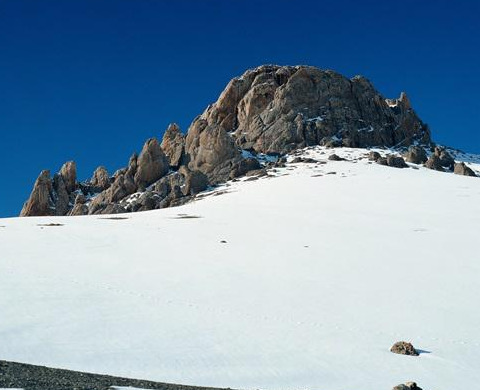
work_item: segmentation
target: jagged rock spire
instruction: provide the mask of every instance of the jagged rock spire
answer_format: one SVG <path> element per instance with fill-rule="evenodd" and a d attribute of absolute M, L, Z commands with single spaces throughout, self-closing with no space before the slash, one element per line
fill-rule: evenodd
<path fill-rule="evenodd" d="M 146 187 L 159 179 L 167 173 L 169 169 L 169 164 L 166 156 L 156 138 L 151 138 L 146 141 L 137 161 L 137 168 L 134 179 L 135 183 L 138 187 Z"/>
<path fill-rule="evenodd" d="M 166 130 L 162 140 L 161 147 L 164 152 L 169 160 L 170 166 L 177 168 L 181 165 L 184 154 L 185 142 L 185 136 L 181 132 L 179 126 L 175 123 L 171 123 Z"/>
<path fill-rule="evenodd" d="M 52 207 L 53 207 L 52 190 L 52 183 L 49 170 L 43 170 L 37 178 L 30 196 L 28 200 L 25 203 L 21 211 L 20 216 L 42 216 L 54 214 Z"/>

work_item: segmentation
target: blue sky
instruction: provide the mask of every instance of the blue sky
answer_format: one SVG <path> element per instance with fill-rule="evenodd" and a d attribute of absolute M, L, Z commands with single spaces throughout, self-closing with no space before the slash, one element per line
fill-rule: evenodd
<path fill-rule="evenodd" d="M 216 99 L 228 81 L 248 69 L 265 63 L 306 64 L 337 71 L 350 77 L 360 73 L 370 79 L 385 97 L 397 97 L 401 91 L 406 91 L 420 117 L 431 126 L 435 141 L 480 154 L 479 112 L 480 64 L 478 23 L 479 1 L 391 1 L 181 0 L 170 1 L 156 0 L 0 0 L 0 138 L 2 150 L 0 158 L 0 217 L 17 215 L 41 169 L 58 170 L 64 161 L 76 160 L 80 179 L 89 178 L 97 165 L 105 165 L 110 172 L 125 165 L 131 153 L 140 150 L 145 139 L 152 136 L 160 137 L 169 122 L 178 122 L 184 132 L 193 119 Z"/>

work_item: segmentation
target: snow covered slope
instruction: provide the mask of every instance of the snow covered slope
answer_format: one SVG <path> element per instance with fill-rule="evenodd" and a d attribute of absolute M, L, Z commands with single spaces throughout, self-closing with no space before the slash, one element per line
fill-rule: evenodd
<path fill-rule="evenodd" d="M 0 219 L 0 359 L 177 383 L 242 388 L 280 389 L 357 390 L 386 389 L 413 379 L 424 389 L 476 388 L 480 380 L 480 249 L 480 179 L 423 169 L 397 169 L 369 163 L 363 156 L 366 150 L 339 149 L 335 152 L 354 161 L 290 164 L 272 177 L 230 183 L 216 191 L 220 196 L 212 195 L 182 207 L 119 216 L 52 217 Z M 398 340 L 410 341 L 423 352 L 418 358 L 392 354 L 388 348 Z M 320 148 L 305 151 L 306 155 L 325 161 L 333 151 Z"/>

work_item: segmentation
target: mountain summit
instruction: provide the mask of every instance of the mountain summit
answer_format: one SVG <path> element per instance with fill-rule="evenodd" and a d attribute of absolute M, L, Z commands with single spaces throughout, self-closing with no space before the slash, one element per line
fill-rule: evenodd
<path fill-rule="evenodd" d="M 160 144 L 155 138 L 147 140 L 139 156 L 132 155 L 127 167 L 119 170 L 111 178 L 102 166 L 97 169 L 90 181 L 77 182 L 75 162 L 69 162 L 51 179 L 49 171 L 42 171 L 29 198 L 21 211 L 21 216 L 105 214 L 147 210 L 182 204 L 208 187 L 261 168 L 258 155 L 281 156 L 294 150 L 314 145 L 360 147 L 407 147 L 413 145 L 432 147 L 429 129 L 415 113 L 406 94 L 402 93 L 398 99 L 385 99 L 366 78 L 359 76 L 349 79 L 333 71 L 307 66 L 287 66 L 266 65 L 246 71 L 242 76 L 231 80 L 216 102 L 210 106 L 192 122 L 185 136 L 176 124 L 169 125 Z"/>

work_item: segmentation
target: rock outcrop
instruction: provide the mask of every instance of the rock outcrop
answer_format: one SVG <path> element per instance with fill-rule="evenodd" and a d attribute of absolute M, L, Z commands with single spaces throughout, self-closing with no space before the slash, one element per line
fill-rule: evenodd
<path fill-rule="evenodd" d="M 235 164 L 241 161 L 242 157 L 240 149 L 235 143 L 235 137 L 220 125 L 214 122 L 210 123 L 208 119 L 203 119 L 203 117 L 198 117 L 192 124 L 186 137 L 185 150 L 187 155 L 189 169 L 199 171 L 205 174 L 213 185 L 227 180 Z"/>
<path fill-rule="evenodd" d="M 50 171 L 44 169 L 37 178 L 29 198 L 24 205 L 19 216 L 45 216 L 54 214 L 54 203 L 52 195 L 53 191 L 52 185 L 52 181 L 50 177 Z"/>
<path fill-rule="evenodd" d="M 110 178 L 108 174 L 108 172 L 105 167 L 101 166 L 99 166 L 94 172 L 90 182 L 91 185 L 95 191 L 100 192 L 105 190 L 109 187 L 111 183 Z"/>
<path fill-rule="evenodd" d="M 177 124 L 173 123 L 168 126 L 162 140 L 161 147 L 167 157 L 169 161 L 169 165 L 174 168 L 179 168 L 182 163 L 182 159 L 184 158 L 185 144 L 185 138 Z"/>
<path fill-rule="evenodd" d="M 454 170 L 454 161 L 445 149 L 436 148 L 427 162 L 424 148 L 433 148 L 428 127 L 416 115 L 406 94 L 402 93 L 398 99 L 385 99 L 368 80 L 360 76 L 349 79 L 335 72 L 307 66 L 287 66 L 265 65 L 248 71 L 230 81 L 218 99 L 193 121 L 185 136 L 176 124 L 169 125 L 160 144 L 155 137 L 147 140 L 140 154 L 131 157 L 126 167 L 118 170 L 110 177 L 104 166 L 97 168 L 89 181 L 77 182 L 75 162 L 65 163 L 52 180 L 47 171 L 43 171 L 20 215 L 77 215 L 137 211 L 172 206 L 184 202 L 210 186 L 265 170 L 267 160 L 258 158 L 259 154 L 279 157 L 278 166 L 284 166 L 284 154 L 297 149 L 314 145 L 360 147 L 385 147 L 410 148 L 405 156 L 408 162 L 422 163 L 437 170 Z M 383 157 L 373 151 L 369 158 L 378 163 L 396 167 L 407 167 L 402 157 L 391 156 Z M 458 166 L 457 173 L 468 174 L 468 167 Z"/>
<path fill-rule="evenodd" d="M 211 127 L 217 127 L 228 133 L 232 133 L 238 146 L 263 153 L 285 153 L 297 148 L 325 143 L 333 138 L 339 140 L 341 145 L 352 147 L 387 146 L 409 146 L 414 140 L 427 144 L 431 141 L 428 127 L 415 115 L 405 94 L 401 95 L 399 99 L 385 100 L 367 79 L 359 76 L 349 79 L 335 72 L 306 66 L 293 67 L 268 65 L 248 71 L 240 77 L 232 80 L 223 92 L 217 102 L 210 106 L 196 121 L 204 121 Z"/>
<path fill-rule="evenodd" d="M 169 170 L 169 164 L 166 156 L 156 138 L 150 138 L 145 144 L 136 162 L 136 170 L 134 178 L 135 185 L 139 188 L 145 188 L 165 175 Z"/>
<path fill-rule="evenodd" d="M 64 164 L 61 168 L 59 172 L 59 174 L 63 180 L 67 192 L 70 193 L 74 191 L 76 187 L 76 165 L 74 161 L 69 161 Z"/>

